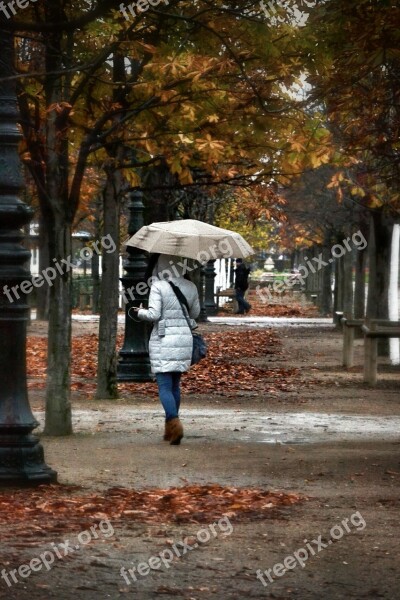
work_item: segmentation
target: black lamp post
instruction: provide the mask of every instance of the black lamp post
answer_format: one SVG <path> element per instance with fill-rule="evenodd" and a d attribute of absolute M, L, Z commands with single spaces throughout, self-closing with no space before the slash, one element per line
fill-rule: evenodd
<path fill-rule="evenodd" d="M 214 266 L 215 264 L 215 260 L 209 260 L 206 264 L 204 268 L 205 286 L 205 302 L 204 302 L 206 313 L 211 316 L 217 314 L 217 307 L 215 302 L 214 287 L 214 282 L 216 275 Z"/>
<path fill-rule="evenodd" d="M 148 350 L 148 342 L 151 326 L 146 322 L 132 319 L 128 314 L 129 309 L 134 306 L 139 306 L 142 302 L 145 307 L 149 296 L 149 289 L 144 285 L 147 262 L 146 254 L 142 250 L 131 247 L 127 247 L 128 256 L 124 263 L 124 268 L 127 274 L 121 279 L 124 288 L 125 306 L 125 333 L 124 344 L 119 354 L 119 360 L 117 368 L 117 379 L 121 382 L 144 382 L 152 380 Z M 144 224 L 143 214 L 144 208 L 142 191 L 137 190 L 129 192 L 129 206 L 130 216 L 128 231 L 130 236 L 134 235 Z M 145 294 L 140 294 L 141 288 L 147 289 Z"/>
<path fill-rule="evenodd" d="M 25 293 L 30 287 L 31 274 L 27 265 L 31 253 L 20 244 L 24 237 L 20 229 L 31 220 L 32 212 L 18 197 L 23 189 L 23 182 L 18 151 L 18 144 L 21 138 L 17 123 L 18 115 L 15 80 L 7 81 L 1 79 L 14 76 L 14 62 L 13 35 L 8 31 L 0 30 L 1 53 L 0 58 L 0 485 L 49 483 L 56 481 L 57 474 L 44 463 L 43 449 L 37 438 L 30 433 L 38 424 L 30 409 L 27 392 L 26 371 L 26 329 L 29 312 Z M 17 291 L 20 296 L 16 299 L 11 289 L 18 285 Z"/>
<path fill-rule="evenodd" d="M 204 292 L 205 286 L 205 282 L 204 265 L 202 265 L 199 270 L 199 285 L 198 289 L 199 293 L 200 313 L 198 320 L 200 322 L 208 322 L 207 316 L 207 312 L 205 306 L 205 296 Z"/>

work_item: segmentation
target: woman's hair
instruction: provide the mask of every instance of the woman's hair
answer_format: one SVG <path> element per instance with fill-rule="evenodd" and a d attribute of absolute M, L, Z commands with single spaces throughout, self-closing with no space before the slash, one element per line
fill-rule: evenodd
<path fill-rule="evenodd" d="M 172 260 L 170 260 L 170 266 L 163 269 L 163 267 L 168 259 L 173 259 L 175 258 L 180 260 L 187 261 L 188 259 L 181 259 L 181 257 L 176 257 L 168 255 L 162 255 L 163 260 L 158 265 L 161 254 L 159 253 L 150 253 L 148 263 L 145 273 L 145 281 L 148 282 L 154 275 L 154 269 L 162 269 L 162 270 L 155 274 L 159 277 L 168 277 L 168 272 L 170 276 L 178 276 L 179 274 L 176 269 L 174 265 Z M 186 267 L 189 271 L 193 270 L 193 267 L 186 266 L 183 270 L 181 277 L 182 276 L 189 281 L 193 281 L 189 275 L 186 271 Z"/>
<path fill-rule="evenodd" d="M 153 253 L 149 255 L 148 265 L 145 274 L 145 280 L 146 282 L 152 277 L 153 273 L 153 271 L 157 263 L 160 256 L 160 253 Z"/>

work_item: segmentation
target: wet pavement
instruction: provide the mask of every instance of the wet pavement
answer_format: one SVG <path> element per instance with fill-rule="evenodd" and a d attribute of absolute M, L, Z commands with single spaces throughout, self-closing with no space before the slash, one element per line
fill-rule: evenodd
<path fill-rule="evenodd" d="M 268 317 L 246 316 L 244 317 L 208 317 L 210 323 L 220 325 L 232 325 L 236 326 L 241 325 L 281 328 L 286 327 L 325 327 L 334 328 L 331 318 L 308 318 L 286 317 Z"/>
<path fill-rule="evenodd" d="M 187 439 L 204 438 L 228 442 L 276 444 L 313 444 L 362 441 L 397 441 L 400 437 L 400 417 L 392 416 L 369 416 L 334 413 L 298 412 L 273 412 L 246 410 L 213 409 L 209 407 L 203 409 L 182 409 L 181 418 L 185 425 Z M 128 433 L 134 432 L 138 441 L 151 437 L 158 438 L 163 417 L 162 410 L 116 406 L 108 409 L 73 410 L 73 427 L 75 433 L 109 432 Z M 35 416 L 43 427 L 44 412 L 37 412 Z"/>
<path fill-rule="evenodd" d="M 324 327 L 333 328 L 332 318 L 309 318 L 287 317 L 269 317 L 249 316 L 231 317 L 226 316 L 222 317 L 208 317 L 209 324 L 237 326 L 242 325 L 264 327 L 277 327 L 281 328 L 286 327 Z M 73 314 L 73 321 L 80 322 L 95 322 L 99 320 L 99 315 Z M 125 320 L 125 316 L 121 314 L 118 317 L 118 323 L 123 324 Z"/>

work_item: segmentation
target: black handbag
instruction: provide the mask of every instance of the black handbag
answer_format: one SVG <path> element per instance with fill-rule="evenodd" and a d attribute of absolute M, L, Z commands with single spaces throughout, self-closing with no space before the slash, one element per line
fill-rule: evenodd
<path fill-rule="evenodd" d="M 179 288 L 176 285 L 169 281 L 168 283 L 170 284 L 181 306 L 182 311 L 192 334 L 193 340 L 193 348 L 192 352 L 191 365 L 194 365 L 207 356 L 207 345 L 204 339 L 200 333 L 193 332 L 189 318 L 189 307 L 186 298 Z"/>

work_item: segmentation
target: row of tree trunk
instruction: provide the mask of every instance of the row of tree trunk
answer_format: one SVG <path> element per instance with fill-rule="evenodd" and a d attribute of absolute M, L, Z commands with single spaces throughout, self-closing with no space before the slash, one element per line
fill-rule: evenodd
<path fill-rule="evenodd" d="M 322 316 L 333 314 L 334 322 L 338 322 L 337 312 L 342 312 L 349 318 L 361 319 L 372 318 L 389 319 L 389 292 L 391 265 L 393 260 L 392 253 L 392 241 L 393 231 L 396 231 L 393 220 L 387 217 L 383 211 L 375 211 L 370 214 L 369 226 L 365 226 L 358 230 L 367 242 L 366 248 L 358 247 L 352 243 L 352 235 L 341 234 L 336 236 L 336 258 L 332 253 L 332 239 L 330 235 L 325 245 L 315 246 L 299 252 L 296 261 L 310 271 L 305 280 L 305 291 L 308 296 L 313 296 Z M 321 257 L 325 265 L 318 269 L 318 263 L 311 259 Z M 315 268 L 315 274 L 310 267 L 310 262 Z M 396 300 L 397 292 L 391 296 Z M 343 252 L 339 251 L 338 246 L 343 248 Z M 342 242 L 347 239 L 347 246 Z"/>

